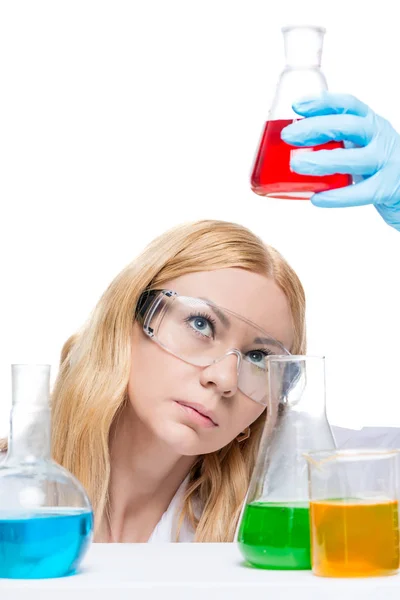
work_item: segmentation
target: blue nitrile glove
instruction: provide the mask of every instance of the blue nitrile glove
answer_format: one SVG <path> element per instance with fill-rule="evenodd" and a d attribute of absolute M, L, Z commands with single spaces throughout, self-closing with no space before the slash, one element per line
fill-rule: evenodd
<path fill-rule="evenodd" d="M 296 146 L 311 146 L 327 142 L 331 140 L 349 142 L 352 147 L 292 154 L 291 167 L 296 173 L 314 175 L 325 175 L 337 173 L 354 175 L 358 182 L 348 186 L 312 195 L 311 201 L 314 205 L 322 207 L 346 207 L 373 204 L 386 223 L 400 231 L 400 137 L 388 121 L 373 112 L 369 107 L 353 96 L 325 92 L 322 96 L 301 99 L 292 106 L 295 112 L 307 118 L 298 121 L 284 128 L 281 135 L 284 141 Z"/>

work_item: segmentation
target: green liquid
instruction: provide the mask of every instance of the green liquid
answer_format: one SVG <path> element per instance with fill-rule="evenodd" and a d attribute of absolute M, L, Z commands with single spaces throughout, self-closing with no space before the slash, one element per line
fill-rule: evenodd
<path fill-rule="evenodd" d="M 246 559 L 251 565 L 260 568 L 290 570 L 311 569 L 310 550 L 310 534 L 309 507 L 307 503 L 274 503 L 256 502 L 247 505 L 244 511 L 239 530 L 238 537 L 239 548 Z"/>

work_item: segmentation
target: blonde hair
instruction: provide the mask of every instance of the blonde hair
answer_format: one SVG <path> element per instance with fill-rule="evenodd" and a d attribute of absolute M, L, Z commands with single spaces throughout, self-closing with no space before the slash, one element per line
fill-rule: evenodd
<path fill-rule="evenodd" d="M 62 349 L 59 373 L 52 394 L 52 457 L 76 476 L 86 488 L 94 510 L 96 527 L 108 510 L 108 492 L 110 476 L 109 433 L 126 400 L 131 358 L 130 351 L 132 324 L 139 297 L 147 287 L 162 287 L 167 280 L 192 272 L 237 267 L 268 276 L 276 282 L 286 295 L 291 309 L 294 331 L 294 343 L 290 352 L 297 354 L 305 354 L 305 300 L 303 288 L 296 274 L 280 254 L 243 226 L 223 221 L 203 220 L 176 227 L 159 236 L 113 280 L 100 299 L 91 317 L 83 328 L 67 340 Z M 177 541 L 183 520 L 187 517 L 195 530 L 195 542 L 228 542 L 233 540 L 238 520 L 254 466 L 266 416 L 265 412 L 252 424 L 250 438 L 240 443 L 235 439 L 218 451 L 200 457 L 192 467 L 178 526 Z M 195 501 L 200 501 L 203 511 L 198 519 L 195 513 Z"/>

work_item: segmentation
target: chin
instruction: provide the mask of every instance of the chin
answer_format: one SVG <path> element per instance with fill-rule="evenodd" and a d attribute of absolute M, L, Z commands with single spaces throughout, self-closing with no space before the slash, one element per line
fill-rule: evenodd
<path fill-rule="evenodd" d="M 193 429 L 183 424 L 173 423 L 167 430 L 164 424 L 164 426 L 161 435 L 158 436 L 178 454 L 189 456 L 194 456 L 204 452 L 203 445 L 199 439 L 198 433 Z"/>
<path fill-rule="evenodd" d="M 196 432 L 193 433 L 197 438 L 195 441 L 192 436 L 183 436 L 185 435 L 176 436 L 174 439 L 170 438 L 168 444 L 179 454 L 183 456 L 197 456 L 207 454 L 218 451 L 225 445 L 223 444 L 215 444 L 201 442 L 198 438 Z"/>

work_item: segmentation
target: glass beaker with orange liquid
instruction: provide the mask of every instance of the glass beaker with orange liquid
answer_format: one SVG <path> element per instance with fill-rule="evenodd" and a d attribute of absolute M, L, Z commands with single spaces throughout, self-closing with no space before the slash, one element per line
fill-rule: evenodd
<path fill-rule="evenodd" d="M 290 169 L 291 152 L 311 152 L 319 150 L 327 150 L 344 147 L 343 142 L 331 141 L 320 145 L 299 148 L 285 143 L 281 138 L 281 132 L 284 127 L 301 118 L 292 108 L 293 102 L 304 96 L 319 95 L 328 89 L 326 79 L 320 67 L 323 39 L 326 30 L 322 27 L 302 26 L 282 27 L 286 59 L 286 65 L 279 78 L 275 94 L 256 154 L 251 176 L 251 188 L 257 195 L 285 199 L 308 199 L 315 193 L 346 186 L 352 184 L 352 177 L 346 174 L 336 174 L 321 176 L 315 176 L 299 174 Z"/>
<path fill-rule="evenodd" d="M 309 499 L 308 490 L 307 463 L 303 454 L 309 449 L 334 448 L 335 444 L 325 411 L 325 357 L 293 355 L 288 356 L 269 356 L 266 362 L 266 376 L 268 381 L 267 418 L 254 469 L 235 537 L 241 552 L 249 565 L 257 568 L 281 570 L 298 570 L 311 569 L 310 549 Z"/>
<path fill-rule="evenodd" d="M 397 573 L 399 569 L 399 458 L 400 450 L 383 450 L 362 449 L 313 452 L 305 453 L 308 464 L 310 502 L 311 552 L 312 570 L 315 575 L 326 577 L 365 577 L 389 575 Z"/>

